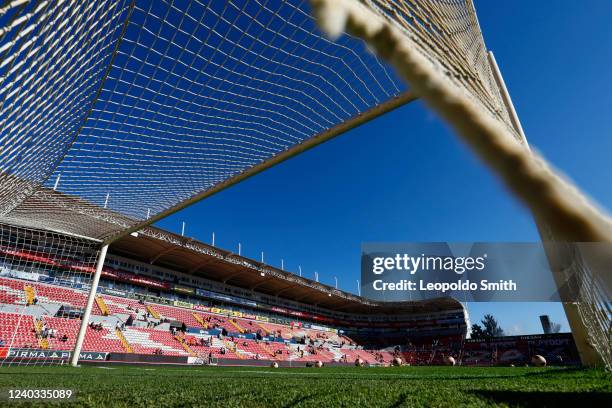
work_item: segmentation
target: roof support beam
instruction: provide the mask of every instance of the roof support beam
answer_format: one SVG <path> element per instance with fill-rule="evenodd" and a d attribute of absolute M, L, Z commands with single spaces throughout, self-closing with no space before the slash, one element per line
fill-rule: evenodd
<path fill-rule="evenodd" d="M 216 259 L 212 258 L 210 258 L 203 262 L 201 262 L 199 263 L 188 271 L 190 274 L 194 274 L 199 271 L 199 270 L 205 266 L 214 262 L 216 262 Z"/>
<path fill-rule="evenodd" d="M 158 253 L 153 257 L 149 260 L 150 265 L 151 264 L 154 264 L 158 259 L 167 254 L 170 253 L 175 250 L 179 249 L 179 247 L 173 245 L 168 247 L 167 247 Z"/>
<path fill-rule="evenodd" d="M 300 286 L 296 284 L 285 287 L 286 288 L 281 289 L 274 294 L 274 296 L 278 297 L 280 294 L 286 291 L 294 288 Z"/>
<path fill-rule="evenodd" d="M 231 274 L 224 278 L 222 281 L 224 284 L 235 277 L 242 275 L 247 271 L 242 270 L 241 271 Z"/>
<path fill-rule="evenodd" d="M 250 290 L 254 290 L 265 283 L 273 279 L 270 277 L 268 277 L 266 278 L 260 282 L 256 284 L 251 287 L 250 286 Z"/>

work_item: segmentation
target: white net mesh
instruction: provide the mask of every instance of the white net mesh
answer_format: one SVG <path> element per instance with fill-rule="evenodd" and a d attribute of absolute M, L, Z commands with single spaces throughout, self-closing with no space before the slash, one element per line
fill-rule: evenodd
<path fill-rule="evenodd" d="M 479 104 L 508 127 L 510 131 L 514 132 L 508 111 L 504 104 L 498 87 L 494 79 L 474 6 L 472 0 L 424 0 L 420 1 L 408 0 L 358 0 L 363 4 L 397 28 L 409 38 L 412 44 L 431 64 L 470 96 L 473 101 Z"/>
<path fill-rule="evenodd" d="M 54 174 L 49 176 L 57 160 L 26 160 L 29 171 L 16 172 L 9 166 L 2 167 L 6 178 L 0 189 L 13 200 L 0 211 L 4 219 L 13 223 L 76 233 L 91 237 L 109 239 L 126 228 L 162 212 L 400 94 L 406 88 L 358 40 L 348 37 L 333 43 L 318 32 L 306 1 L 251 0 L 247 1 L 137 1 L 127 10 L 122 2 L 99 2 L 105 13 L 96 19 L 102 29 L 104 18 L 111 22 L 104 32 L 106 36 L 94 35 L 98 51 L 77 52 L 66 47 L 55 58 L 71 59 L 70 68 L 91 66 L 90 82 L 58 76 L 62 83 L 70 82 L 83 97 L 75 98 L 67 89 L 57 94 L 69 98 L 79 107 L 67 106 L 61 112 L 70 112 L 74 121 L 57 119 L 63 138 L 54 139 L 56 147 L 44 145 L 50 134 L 41 132 L 41 137 L 27 144 L 37 157 L 47 157 L 57 150 L 57 157 L 66 154 Z M 24 200 L 34 184 L 46 180 L 46 185 Z M 118 48 L 107 76 L 104 69 L 116 44 Z M 70 219 L 70 214 L 87 214 L 77 226 Z M 74 12 L 76 25 L 84 23 L 84 11 Z M 91 216 L 113 223 L 103 227 L 99 221 L 84 221 Z M 25 110 L 30 104 L 21 99 L 14 104 Z M 72 199 L 49 193 L 53 187 Z M 122 23 L 126 25 L 119 44 L 117 39 Z M 31 92 L 16 81 L 26 98 Z M 110 209 L 114 213 L 94 211 L 96 207 Z M 99 96 L 92 101 L 97 86 L 101 86 Z M 76 62 L 78 56 L 84 57 L 83 65 Z M 23 121 L 14 120 L 17 129 Z M 17 147 L 25 147 L 23 142 L 17 141 Z"/>
<path fill-rule="evenodd" d="M 559 243 L 602 242 L 607 250 L 587 257 L 582 257 L 570 251 L 548 255 L 558 285 L 571 293 L 574 301 L 563 304 L 583 363 L 612 369 L 610 294 L 608 271 L 610 263 L 609 246 L 612 242 L 612 221 L 595 207 L 578 189 L 554 171 L 544 160 L 516 141 L 522 141 L 520 125 L 509 113 L 509 109 L 496 109 L 502 100 L 496 86 L 500 78 L 493 82 L 490 68 L 485 66 L 486 54 L 471 0 L 461 1 L 326 0 L 312 0 L 321 25 L 330 35 L 337 36 L 346 31 L 362 38 L 388 60 L 421 97 L 445 119 L 480 157 L 533 212 L 545 240 Z"/>
<path fill-rule="evenodd" d="M 312 140 L 347 128 L 337 128 L 386 111 L 380 107 L 406 97 L 406 86 L 357 37 L 343 36 L 332 42 L 318 31 L 307 0 L 208 0 L 138 0 L 36 1 L 13 0 L 0 8 L 0 223 L 22 226 L 15 231 L 18 236 L 48 230 L 94 238 L 109 242 L 217 189 L 238 181 Z M 518 137 L 491 70 L 471 0 L 354 0 L 382 27 L 391 27 L 401 33 L 402 43 L 428 61 L 427 66 L 415 64 L 416 77 L 431 78 L 430 68 L 479 108 L 472 118 L 461 115 L 447 120 L 465 133 L 488 134 L 481 125 L 483 117 L 494 118 L 512 138 Z M 427 85 L 411 83 L 426 99 L 448 115 L 466 105 L 443 106 L 454 92 L 428 93 Z M 86 254 L 88 266 L 92 242 L 68 237 L 63 243 Z M 609 308 L 602 324 L 592 324 L 599 339 L 606 335 L 609 352 Z M 384 54 L 392 52 L 366 32 L 357 32 Z M 324 22 L 343 31 L 345 15 L 336 14 Z M 5 238 L 14 251 L 29 250 L 27 244 Z M 70 271 L 69 280 L 80 276 L 78 271 Z M 604 310 L 601 298 L 593 310 Z M 583 320 L 593 323 L 595 318 L 584 315 Z"/>
<path fill-rule="evenodd" d="M 0 224 L 0 365 L 21 364 L 65 364 L 74 347 L 91 283 L 100 243 L 86 239 L 26 228 Z M 88 340 L 83 351 L 92 351 L 92 344 Z"/>
<path fill-rule="evenodd" d="M 100 79 L 107 69 L 114 45 L 117 41 L 121 20 L 126 14 L 125 6 L 118 2 L 93 1 L 83 2 L 31 2 L 15 1 L 0 9 L 0 216 L 9 213 L 46 180 L 67 152 L 83 123 L 99 88 Z"/>

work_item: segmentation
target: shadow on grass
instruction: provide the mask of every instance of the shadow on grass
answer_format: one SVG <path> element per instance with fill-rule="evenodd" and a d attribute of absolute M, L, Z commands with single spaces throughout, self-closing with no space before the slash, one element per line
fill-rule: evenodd
<path fill-rule="evenodd" d="M 297 406 L 302 403 L 313 398 L 319 394 L 315 393 L 313 394 L 305 395 L 294 399 L 288 403 L 284 405 L 283 404 L 283 408 L 289 408 Z"/>
<path fill-rule="evenodd" d="M 501 404 L 505 404 L 511 407 L 562 407 L 569 406 L 576 407 L 580 406 L 585 407 L 608 407 L 612 406 L 612 393 L 602 392 L 557 392 L 521 391 L 498 391 L 480 390 L 470 392 L 489 403 Z"/>
<path fill-rule="evenodd" d="M 398 408 L 404 405 L 407 399 L 408 395 L 407 393 L 403 393 L 399 395 L 398 398 L 389 408 Z"/>

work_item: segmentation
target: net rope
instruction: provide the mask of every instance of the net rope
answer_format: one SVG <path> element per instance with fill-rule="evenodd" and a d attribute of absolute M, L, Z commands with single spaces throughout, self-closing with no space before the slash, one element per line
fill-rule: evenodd
<path fill-rule="evenodd" d="M 393 66 L 400 75 L 429 106 L 444 118 L 473 150 L 501 179 L 512 192 L 529 207 L 538 223 L 545 241 L 567 243 L 588 242 L 612 243 L 612 220 L 591 203 L 577 188 L 553 169 L 545 160 L 522 143 L 517 131 L 511 130 L 508 122 L 494 115 L 467 85 L 449 79 L 448 70 L 440 69 L 405 30 L 388 20 L 388 15 L 375 7 L 365 7 L 363 3 L 352 0 L 312 0 L 321 27 L 333 38 L 346 32 L 364 39 L 373 49 Z M 549 257 L 558 286 L 566 286 L 577 301 L 564 306 L 577 312 L 579 320 L 569 319 L 580 350 L 583 335 L 587 347 L 597 353 L 597 363 L 612 369 L 610 290 L 608 267 L 612 261 L 608 253 L 599 254 L 608 258 L 592 258 L 587 262 L 577 253 L 562 261 L 568 254 L 556 254 Z M 462 2 L 444 2 L 450 15 L 454 5 Z M 601 269 L 588 264 L 603 263 L 605 267 Z M 433 4 L 426 1 L 418 4 Z M 581 353 L 589 351 L 582 348 Z"/>
<path fill-rule="evenodd" d="M 575 187 L 556 174 L 540 157 L 524 148 L 494 78 L 471 0 L 355 0 L 313 1 L 321 28 L 337 37 L 332 41 L 320 33 L 307 0 L 248 0 L 244 1 L 162 0 L 155 2 L 141 0 L 37 1 L 13 0 L 0 7 L 0 223 L 20 226 L 25 231 L 55 231 L 76 240 L 80 236 L 109 242 L 193 201 L 295 148 L 400 97 L 409 90 L 420 97 L 450 123 L 550 231 L 555 240 L 612 242 L 610 223 Z M 610 317 L 608 300 L 591 290 L 577 309 L 594 346 L 610 368 Z M 579 269 L 582 290 L 597 280 L 591 270 Z"/>
<path fill-rule="evenodd" d="M 91 285 L 93 273 L 101 243 L 82 238 L 5 224 L 0 224 L 0 365 L 46 365 L 65 364 L 77 337 L 88 292 Z M 91 342 L 86 342 L 83 352 L 99 351 Z"/>
<path fill-rule="evenodd" d="M 54 122 L 64 130 L 52 147 L 44 144 L 49 133 L 29 144 L 33 156 L 18 161 L 24 169 L 7 166 L 16 153 L 8 150 L 0 159 L 5 180 L 0 189 L 11 200 L 0 211 L 0 220 L 34 228 L 43 228 L 107 240 L 134 225 L 151 218 L 291 148 L 401 94 L 407 88 L 358 40 L 349 37 L 333 43 L 318 31 L 307 1 L 252 0 L 248 1 L 167 1 L 135 1 L 129 4 L 113 1 L 92 3 L 90 13 L 103 9 L 111 24 L 106 26 L 106 36 L 94 35 L 91 52 L 77 52 L 67 44 L 57 53 L 80 73 L 89 65 L 95 67 L 88 82 L 75 77 L 70 82 L 74 88 L 57 94 L 78 102 L 79 109 L 61 109 L 62 114 L 72 113 L 72 122 L 62 116 Z M 12 104 L 20 109 L 32 109 L 25 100 L 33 90 L 22 90 L 23 98 Z M 42 11 L 27 20 L 36 27 L 45 26 Z M 83 11 L 71 11 L 82 21 L 75 20 L 75 30 L 86 23 Z M 45 103 L 63 107 L 54 99 L 41 95 Z M 16 117 L 11 123 L 17 131 L 24 121 Z M 35 160 L 55 153 L 57 160 Z M 81 218 L 78 226 L 69 219 L 74 214 Z M 80 56 L 84 63 L 76 65 L 72 59 Z M 103 77 L 105 63 L 110 65 L 107 77 Z M 62 28 L 46 27 L 52 32 L 63 32 Z M 47 4 L 50 13 L 57 13 L 56 7 Z M 26 149 L 22 141 L 15 141 L 16 147 Z M 17 77 L 12 84 L 24 88 Z M 67 81 L 66 75 L 58 75 L 58 80 Z M 20 40 L 27 41 L 31 33 Z"/>
<path fill-rule="evenodd" d="M 108 52 L 116 38 L 117 23 L 124 11 L 118 3 L 108 5 L 103 2 L 83 2 L 76 5 L 69 2 L 15 2 L 11 3 L 0 18 L 1 31 L 0 40 L 0 214 L 7 214 L 38 188 L 48 177 L 68 150 L 80 127 L 96 90 L 100 75 L 108 63 Z"/>

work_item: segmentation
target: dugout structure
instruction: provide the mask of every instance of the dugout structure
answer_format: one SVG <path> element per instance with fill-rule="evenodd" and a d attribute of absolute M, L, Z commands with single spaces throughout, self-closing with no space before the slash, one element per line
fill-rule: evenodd
<path fill-rule="evenodd" d="M 608 222 L 573 189 L 527 150 L 524 135 L 492 55 L 486 49 L 471 0 L 316 0 L 142 1 L 138 0 L 42 1 L 7 0 L 0 8 L 0 217 L 5 232 L 1 243 L 5 251 L 19 251 L 33 255 L 49 253 L 62 260 L 64 250 L 82 266 L 66 273 L 66 280 L 90 291 L 72 363 L 76 364 L 107 247 L 112 242 L 204 198 L 420 96 L 450 124 L 532 210 L 548 239 L 567 241 L 612 241 Z M 572 275 L 581 278 L 576 288 L 584 302 L 569 319 L 586 364 L 610 363 L 608 286 L 586 268 L 568 273 L 565 267 L 557 274 L 560 282 Z M 15 265 L 7 256 L 2 267 L 9 272 L 28 265 Z M 604 295 L 592 295 L 591 287 L 604 288 Z M 531 187 L 537 184 L 550 194 L 541 195 Z M 35 242 L 31 236 L 49 237 Z"/>

